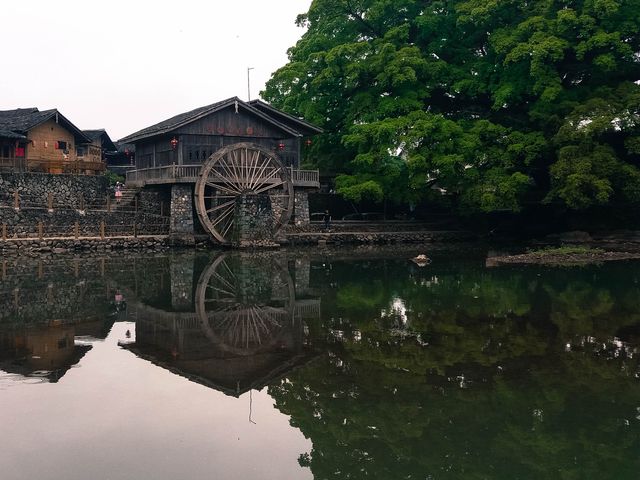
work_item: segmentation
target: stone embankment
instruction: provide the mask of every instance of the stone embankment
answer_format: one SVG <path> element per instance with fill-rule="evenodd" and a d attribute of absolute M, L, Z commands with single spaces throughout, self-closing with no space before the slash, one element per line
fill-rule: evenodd
<path fill-rule="evenodd" d="M 21 198 L 42 203 L 46 202 L 49 195 L 53 197 L 55 203 L 73 208 L 79 208 L 82 201 L 88 204 L 103 202 L 108 190 L 108 179 L 102 176 L 68 175 L 69 174 L 54 175 L 43 173 L 0 173 L 0 192 L 11 193 L 17 192 Z"/>
<path fill-rule="evenodd" d="M 0 254 L 18 254 L 41 253 L 51 252 L 52 253 L 59 253 L 79 251 L 87 252 L 96 251 L 107 251 L 129 249 L 160 250 L 169 248 L 168 238 L 166 235 L 160 236 L 150 236 L 126 237 L 112 237 L 103 239 L 99 237 L 87 237 L 75 239 L 71 238 L 29 239 L 14 239 L 6 241 L 0 241 Z"/>
<path fill-rule="evenodd" d="M 286 233 L 286 244 L 293 245 L 328 244 L 385 244 L 447 242 L 463 242 L 476 240 L 477 236 L 470 232 L 458 231 L 358 231 L 354 232 L 322 232 Z"/>

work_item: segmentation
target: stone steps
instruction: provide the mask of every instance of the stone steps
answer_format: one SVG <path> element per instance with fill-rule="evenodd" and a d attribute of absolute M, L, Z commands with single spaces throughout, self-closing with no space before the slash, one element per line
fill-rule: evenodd
<path fill-rule="evenodd" d="M 121 190 L 122 196 L 119 203 L 114 196 L 113 201 L 111 206 L 114 211 L 131 207 L 134 201 L 135 196 L 137 195 L 141 188 L 126 187 Z"/>

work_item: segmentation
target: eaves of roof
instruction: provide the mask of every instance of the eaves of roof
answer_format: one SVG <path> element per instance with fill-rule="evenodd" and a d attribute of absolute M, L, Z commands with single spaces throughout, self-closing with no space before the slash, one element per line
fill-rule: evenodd
<path fill-rule="evenodd" d="M 1 129 L 0 130 L 0 138 L 19 139 L 23 140 L 28 138 L 24 135 L 9 130 Z"/>
<path fill-rule="evenodd" d="M 130 143 L 160 135 L 164 135 L 216 112 L 234 105 L 237 102 L 239 106 L 256 116 L 273 125 L 283 131 L 293 136 L 300 137 L 301 133 L 278 121 L 236 97 L 234 97 L 175 116 L 151 126 L 118 140 L 118 143 Z"/>

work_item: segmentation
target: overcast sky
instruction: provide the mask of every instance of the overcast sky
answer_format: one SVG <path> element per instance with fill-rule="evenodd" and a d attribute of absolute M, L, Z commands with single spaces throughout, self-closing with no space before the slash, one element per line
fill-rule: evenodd
<path fill-rule="evenodd" d="M 247 67 L 254 67 L 250 74 L 252 98 L 256 98 L 273 71 L 287 63 L 286 52 L 305 32 L 294 24 L 296 16 L 308 10 L 312 0 L 108 0 L 23 0 L 2 3 L 2 35 L 7 46 L 4 65 L 0 79 L 0 110 L 37 106 L 41 110 L 56 108 L 80 129 L 106 128 L 111 138 L 115 140 L 179 113 L 234 96 L 247 100 Z"/>

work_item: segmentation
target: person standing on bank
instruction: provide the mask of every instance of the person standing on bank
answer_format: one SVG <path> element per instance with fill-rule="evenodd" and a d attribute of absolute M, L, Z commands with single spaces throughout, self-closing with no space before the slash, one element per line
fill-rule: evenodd
<path fill-rule="evenodd" d="M 323 217 L 324 224 L 324 228 L 325 230 L 329 230 L 331 221 L 331 215 L 330 215 L 328 210 L 325 210 Z"/>

